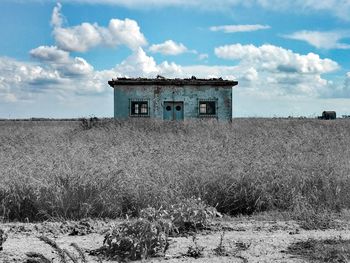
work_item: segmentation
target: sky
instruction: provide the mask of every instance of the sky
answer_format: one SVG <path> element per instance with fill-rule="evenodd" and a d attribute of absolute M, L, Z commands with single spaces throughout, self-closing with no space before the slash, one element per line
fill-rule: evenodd
<path fill-rule="evenodd" d="M 299 116 L 314 117 L 320 115 L 323 110 L 335 110 L 339 116 L 350 115 L 350 0 L 147 0 L 63 0 L 59 2 L 48 0 L 0 0 L 0 118 L 28 118 L 32 117 L 69 118 L 94 116 L 113 117 L 113 89 L 106 83 L 114 77 L 155 77 L 159 75 L 169 78 L 197 77 L 206 78 L 219 77 L 236 80 L 240 83 L 233 88 L 233 117 L 276 117 Z"/>

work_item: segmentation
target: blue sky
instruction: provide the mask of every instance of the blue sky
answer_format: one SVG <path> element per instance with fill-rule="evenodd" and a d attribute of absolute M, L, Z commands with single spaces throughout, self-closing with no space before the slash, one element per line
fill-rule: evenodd
<path fill-rule="evenodd" d="M 0 118 L 113 116 L 113 92 L 106 82 L 112 78 L 123 76 L 134 77 L 154 77 L 159 74 L 168 77 L 220 77 L 238 80 L 240 84 L 234 88 L 233 111 L 234 117 L 313 116 L 320 115 L 323 110 L 336 110 L 339 115 L 350 113 L 350 0 L 288 0 L 284 1 L 270 0 L 223 0 L 219 1 L 199 0 L 74 0 L 57 2 L 48 0 L 0 0 Z"/>

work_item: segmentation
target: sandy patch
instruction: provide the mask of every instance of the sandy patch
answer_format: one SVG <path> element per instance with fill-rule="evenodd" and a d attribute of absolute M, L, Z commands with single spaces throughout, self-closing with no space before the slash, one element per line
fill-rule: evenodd
<path fill-rule="evenodd" d="M 344 239 L 350 239 L 350 231 L 348 227 L 340 229 L 331 229 L 323 231 L 308 231 L 301 229 L 296 222 L 290 221 L 268 221 L 240 220 L 234 219 L 230 221 L 221 222 L 225 229 L 224 240 L 223 244 L 228 256 L 217 256 L 214 251 L 219 243 L 222 231 L 208 231 L 200 233 L 196 235 L 196 241 L 198 245 L 204 247 L 203 257 L 198 259 L 185 256 L 189 246 L 194 245 L 192 237 L 181 237 L 171 238 L 170 245 L 165 257 L 145 260 L 145 262 L 166 262 L 170 263 L 181 262 L 271 262 L 305 262 L 304 260 L 295 257 L 285 252 L 289 245 L 295 242 L 310 239 L 308 238 L 323 239 L 341 237 Z M 3 247 L 3 251 L 0 252 L 0 262 L 24 262 L 26 252 L 39 252 L 50 258 L 54 259 L 54 262 L 58 262 L 57 257 L 50 246 L 40 241 L 37 237 L 43 234 L 56 241 L 60 247 L 68 249 L 70 251 L 74 251 L 70 245 L 73 242 L 78 244 L 81 248 L 88 250 L 99 248 L 102 244 L 104 236 L 103 233 L 118 222 L 110 222 L 94 221 L 93 231 L 88 234 L 80 236 L 69 236 L 70 229 L 66 227 L 64 223 L 48 223 L 30 224 L 18 223 L 0 224 L 0 228 L 5 229 L 8 233 L 8 238 Z M 94 257 L 89 257 L 90 262 L 94 260 Z"/>

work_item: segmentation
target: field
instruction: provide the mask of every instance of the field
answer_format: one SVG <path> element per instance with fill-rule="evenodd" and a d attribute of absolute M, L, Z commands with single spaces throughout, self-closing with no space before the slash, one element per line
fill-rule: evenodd
<path fill-rule="evenodd" d="M 85 218 L 113 220 L 128 217 L 138 217 L 141 210 L 148 207 L 165 208 L 191 198 L 199 198 L 222 213 L 232 216 L 246 216 L 263 213 L 280 215 L 274 221 L 281 219 L 294 222 L 304 229 L 333 228 L 335 220 L 342 221 L 341 215 L 350 208 L 350 122 L 347 118 L 331 121 L 307 119 L 236 119 L 228 124 L 211 121 L 200 122 L 168 123 L 153 121 L 121 121 L 101 120 L 90 124 L 77 121 L 0 121 L 0 165 L 1 169 L 0 202 L 0 214 L 3 222 L 32 222 L 78 220 Z M 286 232 L 295 230 L 294 223 L 292 228 L 288 226 Z"/>

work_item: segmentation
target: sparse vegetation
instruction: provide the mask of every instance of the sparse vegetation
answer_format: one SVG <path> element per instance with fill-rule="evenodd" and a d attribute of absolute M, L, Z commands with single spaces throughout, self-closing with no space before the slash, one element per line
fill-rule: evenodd
<path fill-rule="evenodd" d="M 88 118 L 81 118 L 79 119 L 80 123 L 80 127 L 84 130 L 88 130 L 92 128 L 97 126 L 99 122 L 99 119 L 96 117 L 92 117 Z"/>
<path fill-rule="evenodd" d="M 330 263 L 346 263 L 350 262 L 350 240 L 346 240 L 339 238 L 333 239 L 327 239 L 323 240 L 309 239 L 305 241 L 296 242 L 289 247 L 287 252 L 291 254 L 296 255 L 311 262 Z"/>
<path fill-rule="evenodd" d="M 168 238 L 178 234 L 187 234 L 192 233 L 197 230 L 209 225 L 213 216 L 215 209 L 207 206 L 201 200 L 191 198 L 189 199 L 179 200 L 177 204 L 169 206 L 168 209 L 156 209 L 151 207 L 141 210 L 139 218 L 135 221 L 127 221 L 116 227 L 106 234 L 102 247 L 92 252 L 92 254 L 101 255 L 110 259 L 115 259 L 119 261 L 144 259 L 149 257 L 160 256 L 164 255 L 169 245 Z M 189 249 L 191 256 L 195 257 L 199 256 L 203 249 L 198 246 L 195 239 L 193 239 L 195 246 L 191 246 Z"/>
<path fill-rule="evenodd" d="M 176 205 L 179 199 L 197 197 L 220 212 L 231 214 L 250 214 L 255 212 L 273 210 L 288 211 L 297 215 L 302 201 L 304 206 L 313 208 L 317 211 L 337 212 L 344 208 L 350 208 L 350 122 L 346 119 L 330 121 L 303 119 L 237 119 L 229 124 L 212 121 L 175 123 L 146 120 L 122 121 L 100 120 L 89 129 L 82 127 L 79 122 L 46 122 L 34 121 L 18 122 L 4 121 L 0 123 L 0 164 L 1 168 L 0 201 L 0 216 L 7 220 L 37 221 L 55 218 L 78 219 L 89 217 L 102 217 L 139 216 L 142 209 L 152 206 L 157 209 Z"/>
<path fill-rule="evenodd" d="M 202 229 L 209 228 L 213 218 L 218 214 L 215 208 L 209 206 L 204 202 L 200 199 L 194 198 L 185 198 L 187 199 L 178 200 L 176 203 L 166 206 L 166 208 L 162 208 L 156 209 L 152 207 L 148 207 L 147 209 L 143 209 L 140 213 L 140 217 L 147 219 L 151 221 L 166 221 L 171 222 L 172 228 L 168 232 L 173 235 L 177 233 L 184 233 L 195 232 Z"/>
<path fill-rule="evenodd" d="M 224 245 L 224 241 L 225 231 L 223 231 L 220 236 L 220 238 L 218 246 L 213 250 L 215 254 L 215 255 L 220 256 L 228 256 L 229 254 L 226 249 Z"/>
<path fill-rule="evenodd" d="M 102 247 L 92 253 L 95 254 L 100 255 L 109 259 L 117 260 L 118 262 L 128 260 L 134 260 L 145 259 L 153 256 L 163 256 L 168 246 L 168 237 L 163 222 L 155 221 L 151 221 L 141 218 L 131 222 L 128 221 L 113 229 L 110 233 L 106 234 Z"/>
<path fill-rule="evenodd" d="M 45 236 L 40 236 L 39 239 L 53 248 L 57 255 L 61 263 L 87 263 L 87 261 L 84 253 L 80 247 L 77 244 L 73 243 L 71 245 L 76 251 L 79 255 L 76 255 L 66 249 L 62 249 L 55 241 Z M 44 255 L 40 253 L 34 252 L 28 252 L 30 253 L 26 253 L 27 258 L 25 262 L 28 263 L 52 263 L 53 261 L 48 258 Z"/>
<path fill-rule="evenodd" d="M 193 245 L 191 245 L 189 246 L 186 254 L 185 255 L 189 257 L 198 258 L 203 257 L 203 252 L 205 248 L 205 247 L 199 245 L 197 239 L 196 235 L 194 234 L 192 237 Z"/>

